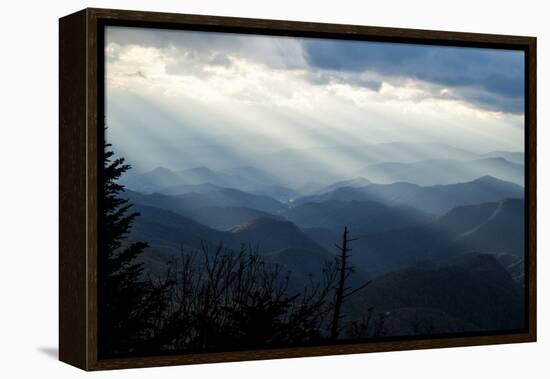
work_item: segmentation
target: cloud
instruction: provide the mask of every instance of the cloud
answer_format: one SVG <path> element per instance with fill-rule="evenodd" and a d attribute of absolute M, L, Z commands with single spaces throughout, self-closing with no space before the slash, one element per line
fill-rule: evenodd
<path fill-rule="evenodd" d="M 209 64 L 227 65 L 231 63 L 230 57 L 240 57 L 278 69 L 290 69 L 303 68 L 307 67 L 305 53 L 299 39 L 291 37 L 277 37 L 231 33 L 218 33 L 195 31 L 180 31 L 176 30 L 107 26 L 105 40 L 124 46 L 133 45 L 156 48 L 164 51 L 181 52 L 186 58 L 187 62 L 192 59 L 199 63 L 203 63 L 207 60 Z"/>
<path fill-rule="evenodd" d="M 433 46 L 373 42 L 306 39 L 303 44 L 306 54 L 306 60 L 311 67 L 323 70 L 356 73 L 369 72 L 378 74 L 390 81 L 409 79 L 424 81 L 439 86 L 453 88 L 458 97 L 465 101 L 469 101 L 485 109 L 514 113 L 523 113 L 524 81 L 524 61 L 523 52 L 488 49 Z"/>
<path fill-rule="evenodd" d="M 383 82 L 380 78 L 365 74 L 365 73 L 342 72 L 326 70 L 320 70 L 310 69 L 303 74 L 305 80 L 311 84 L 316 85 L 343 84 L 347 84 L 362 88 L 369 89 L 373 91 L 379 91 L 382 86 Z"/>
<path fill-rule="evenodd" d="M 205 32 L 123 27 L 107 27 L 106 40 L 120 46 L 134 45 L 159 49 L 166 58 L 166 71 L 175 74 L 191 74 L 205 78 L 213 74 L 206 67 L 218 66 L 229 68 L 238 58 L 279 70 L 301 70 L 305 80 L 314 85 L 347 84 L 379 92 L 384 82 L 389 82 L 396 86 L 399 82 L 413 80 L 425 82 L 434 86 L 434 95 L 446 89 L 452 89 L 453 98 L 468 102 L 480 108 L 492 111 L 520 114 L 524 113 L 524 87 L 523 52 L 486 49 L 356 41 L 350 41 Z M 118 59 L 118 52 L 113 50 L 109 56 L 109 60 Z"/>
<path fill-rule="evenodd" d="M 474 54 L 467 61 L 457 52 L 445 55 L 446 63 L 433 63 L 425 51 L 409 45 L 402 50 L 376 50 L 369 64 L 361 45 L 352 44 L 339 55 L 314 53 L 307 46 L 313 41 L 295 38 L 245 36 L 234 34 L 118 28 L 108 29 L 106 41 L 106 118 L 110 129 L 109 140 L 137 167 L 183 165 L 200 163 L 219 168 L 254 161 L 247 153 L 263 154 L 289 148 L 314 148 L 322 146 L 366 145 L 391 142 L 436 142 L 476 151 L 502 150 L 521 151 L 523 131 L 522 99 L 512 81 L 502 80 L 514 75 L 495 63 L 496 69 L 479 72 L 481 64 L 472 62 L 481 58 Z M 312 157 L 312 166 L 323 166 L 335 175 L 341 175 L 342 167 L 352 168 L 365 162 L 353 162 L 344 156 L 337 158 L 321 155 Z M 501 63 L 510 69 L 508 52 L 502 52 Z M 441 69 L 433 72 L 425 68 L 430 65 Z M 328 50 L 334 41 L 326 40 Z M 216 155 L 212 151 L 224 152 Z"/>

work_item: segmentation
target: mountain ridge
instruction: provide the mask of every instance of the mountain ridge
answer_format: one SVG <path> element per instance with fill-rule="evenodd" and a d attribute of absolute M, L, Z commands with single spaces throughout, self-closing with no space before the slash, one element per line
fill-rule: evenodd
<path fill-rule="evenodd" d="M 470 181 L 480 176 L 489 175 L 500 179 L 518 184 L 523 184 L 523 165 L 511 162 L 500 156 L 492 157 L 478 158 L 470 160 L 456 160 L 446 159 L 426 160 L 409 163 L 397 162 L 383 162 L 370 165 L 363 168 L 357 171 L 357 175 L 362 175 L 377 183 L 384 184 L 389 184 L 397 182 L 407 182 L 417 184 L 423 186 L 429 186 L 439 184 L 453 184 L 453 183 Z"/>
<path fill-rule="evenodd" d="M 307 202 L 324 202 L 330 200 L 353 201 L 376 201 L 388 205 L 408 205 L 429 213 L 443 213 L 461 205 L 469 205 L 501 200 L 505 198 L 524 198 L 524 188 L 516 184 L 498 179 L 490 176 L 485 175 L 471 181 L 445 185 L 421 186 L 405 182 L 400 182 L 389 184 L 372 184 L 367 186 L 355 188 L 347 187 L 341 187 L 331 192 L 299 198 L 292 205 L 296 206 Z"/>

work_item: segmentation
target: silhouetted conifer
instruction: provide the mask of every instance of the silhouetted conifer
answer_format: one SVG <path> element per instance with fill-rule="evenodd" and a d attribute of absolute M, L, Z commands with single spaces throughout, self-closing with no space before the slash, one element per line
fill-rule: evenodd
<path fill-rule="evenodd" d="M 167 303 L 167 285 L 155 284 L 143 275 L 143 265 L 137 260 L 148 246 L 146 242 L 129 242 L 127 238 L 135 218 L 140 214 L 131 210 L 132 205 L 120 195 L 125 187 L 117 182 L 122 174 L 131 169 L 130 165 L 124 163 L 124 158 L 114 158 L 114 153 L 107 149 L 111 146 L 106 143 L 103 166 L 103 192 L 100 201 L 102 211 L 99 217 L 101 222 L 100 247 L 98 255 L 98 353 L 106 357 L 129 354 L 144 351 L 152 351 L 160 349 L 161 341 L 157 340 L 162 314 Z"/>

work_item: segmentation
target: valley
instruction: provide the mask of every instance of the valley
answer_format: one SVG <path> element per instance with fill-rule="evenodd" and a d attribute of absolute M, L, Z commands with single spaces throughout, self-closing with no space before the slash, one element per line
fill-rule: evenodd
<path fill-rule="evenodd" d="M 257 252 L 267 264 L 279 266 L 288 273 L 291 291 L 299 292 L 313 279 L 320 280 L 324 265 L 335 260 L 344 227 L 348 227 L 354 240 L 352 261 L 355 272 L 352 283 L 373 282 L 366 289 L 354 295 L 348 303 L 349 321 L 358 322 L 369 308 L 377 318 L 386 313 L 393 315 L 384 321 L 393 334 L 410 334 L 426 332 L 428 326 L 414 327 L 414 319 L 429 317 L 429 333 L 482 330 L 487 327 L 487 314 L 501 315 L 504 308 L 515 307 L 510 302 L 521 303 L 523 297 L 524 217 L 524 194 L 516 164 L 488 153 L 482 160 L 490 160 L 487 165 L 467 161 L 477 168 L 464 175 L 457 175 L 457 161 L 429 161 L 395 164 L 378 163 L 367 167 L 361 176 L 307 188 L 307 182 L 290 188 L 278 183 L 274 174 L 249 166 L 217 171 L 204 167 L 177 172 L 164 168 L 157 168 L 128 180 L 124 194 L 139 214 L 129 238 L 136 241 L 145 240 L 151 245 L 142 259 L 151 272 L 161 274 L 161 268 L 185 254 L 199 250 L 205 246 L 221 246 L 228 251 L 239 251 L 244 245 Z M 494 301 L 500 295 L 505 303 L 481 307 L 478 314 L 462 314 L 444 302 L 459 295 L 471 307 L 489 297 Z M 500 328 L 512 328 L 523 323 L 521 312 L 496 324 Z M 380 184 L 380 172 L 402 180 Z M 451 183 L 450 177 L 472 180 Z M 448 178 L 435 173 L 439 170 L 446 171 Z M 491 277 L 491 285 L 487 287 L 487 277 Z M 444 292 L 432 293 L 432 287 Z M 408 174 L 398 174 L 397 168 Z M 483 293 L 475 289 L 484 286 Z"/>

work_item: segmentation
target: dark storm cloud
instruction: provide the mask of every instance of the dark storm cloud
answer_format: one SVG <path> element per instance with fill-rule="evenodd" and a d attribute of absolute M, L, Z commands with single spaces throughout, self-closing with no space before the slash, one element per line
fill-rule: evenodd
<path fill-rule="evenodd" d="M 369 89 L 375 91 L 379 91 L 382 85 L 382 81 L 363 77 L 358 73 L 349 73 L 333 71 L 329 71 L 318 69 L 313 70 L 309 70 L 304 76 L 304 79 L 310 83 L 316 85 L 341 84 L 349 84 L 355 86 Z"/>
<path fill-rule="evenodd" d="M 306 52 L 306 60 L 312 68 L 337 72 L 359 73 L 369 71 L 388 77 L 416 79 L 451 88 L 459 98 L 486 109 L 512 113 L 523 113 L 524 79 L 523 52 L 489 49 L 449 47 L 349 41 L 344 41 L 312 39 L 304 41 L 303 45 Z"/>
<path fill-rule="evenodd" d="M 510 97 L 502 96 L 495 92 L 484 91 L 476 89 L 463 88 L 459 91 L 458 91 L 455 97 L 460 100 L 467 101 L 476 104 L 481 108 L 492 110 L 498 110 L 505 111 L 509 113 L 519 114 L 523 114 L 524 110 L 524 101 L 523 97 Z"/>

